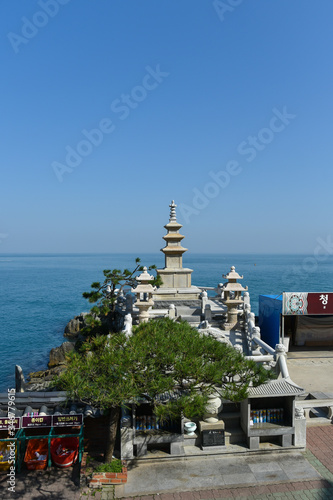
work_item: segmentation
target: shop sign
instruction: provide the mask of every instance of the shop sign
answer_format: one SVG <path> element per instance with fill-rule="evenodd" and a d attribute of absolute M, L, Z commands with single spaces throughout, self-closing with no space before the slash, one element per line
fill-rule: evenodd
<path fill-rule="evenodd" d="M 333 293 L 315 293 L 293 292 L 285 292 L 283 295 L 283 304 L 282 315 L 333 315 Z"/>
<path fill-rule="evenodd" d="M 307 314 L 315 315 L 318 314 L 320 315 L 325 314 L 333 314 L 333 293 L 308 293 L 308 310 Z"/>
<path fill-rule="evenodd" d="M 54 427 L 67 426 L 78 426 L 82 425 L 83 421 L 83 415 L 81 414 L 68 414 L 66 415 L 57 415 L 53 416 L 53 425 Z"/>
<path fill-rule="evenodd" d="M 1 417 L 0 420 L 0 430 L 7 430 L 9 426 L 10 427 L 15 429 L 19 429 L 20 427 L 20 419 L 18 418 L 10 419 L 7 417 Z"/>
<path fill-rule="evenodd" d="M 45 416 L 23 416 L 22 419 L 22 428 L 44 427 L 51 427 L 52 425 L 52 416 L 47 415 Z"/>

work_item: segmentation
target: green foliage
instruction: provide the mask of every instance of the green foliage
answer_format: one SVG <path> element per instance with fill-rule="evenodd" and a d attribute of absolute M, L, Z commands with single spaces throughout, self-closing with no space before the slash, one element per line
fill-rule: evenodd
<path fill-rule="evenodd" d="M 138 326 L 129 339 L 122 333 L 92 338 L 82 344 L 80 351 L 70 353 L 66 370 L 54 382 L 58 389 L 67 391 L 68 398 L 110 411 L 110 430 L 113 425 L 111 416 L 118 413 L 120 407 L 130 403 L 148 401 L 153 405 L 155 415 L 162 421 L 167 418 L 175 419 L 181 415 L 191 418 L 203 416 L 209 394 L 218 392 L 222 398 L 234 401 L 240 401 L 246 398 L 250 383 L 257 387 L 273 375 L 253 361 L 248 360 L 233 348 L 201 333 L 186 322 L 175 322 L 168 318 L 164 318 L 150 321 Z M 115 435 L 115 431 L 107 446 L 106 457 L 112 457 Z"/>
<path fill-rule="evenodd" d="M 134 269 L 132 271 L 125 269 L 122 271 L 118 269 L 109 270 L 109 269 L 103 271 L 104 278 L 104 282 L 93 282 L 91 286 L 92 290 L 81 294 L 92 304 L 96 304 L 90 309 L 90 314 L 85 317 L 86 327 L 82 329 L 82 333 L 87 336 L 95 336 L 99 334 L 107 334 L 117 329 L 116 312 L 116 303 L 118 295 L 125 287 L 129 287 L 134 288 L 137 284 L 136 277 L 138 273 L 143 271 L 143 267 L 140 264 L 140 259 L 136 257 Z M 162 283 L 160 276 L 156 276 L 152 284 L 154 286 L 160 286 Z M 157 268 L 155 265 L 151 265 L 149 271 Z"/>
<path fill-rule="evenodd" d="M 255 386 L 263 383 L 272 375 L 254 361 L 246 360 L 243 355 L 231 347 L 201 333 L 186 322 L 175 322 L 167 318 L 163 318 L 144 323 L 137 328 L 134 335 L 128 339 L 123 333 L 113 335 L 109 338 L 98 337 L 83 344 L 80 353 L 71 353 L 66 371 L 61 375 L 57 382 L 57 388 L 68 391 L 69 397 L 105 409 L 118 407 L 126 403 L 143 397 L 154 406 L 156 415 L 160 418 L 176 417 L 183 413 L 189 418 L 203 415 L 208 395 L 217 391 L 223 398 L 234 401 L 240 401 L 246 397 L 250 382 Z"/>
<path fill-rule="evenodd" d="M 111 461 L 112 462 L 101 464 L 96 467 L 95 471 L 98 472 L 112 472 L 116 473 L 118 472 L 122 472 L 122 463 L 120 459 L 115 459 Z"/>

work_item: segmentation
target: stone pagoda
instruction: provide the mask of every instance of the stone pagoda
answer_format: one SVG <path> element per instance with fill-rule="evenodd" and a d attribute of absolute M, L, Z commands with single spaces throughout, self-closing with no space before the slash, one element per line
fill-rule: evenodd
<path fill-rule="evenodd" d="M 243 276 L 241 276 L 235 271 L 235 267 L 233 265 L 227 275 L 222 275 L 222 277 L 228 280 L 223 289 L 223 302 L 228 308 L 228 312 L 227 323 L 223 324 L 225 329 L 230 329 L 236 326 L 238 320 L 238 316 L 239 312 L 238 306 L 242 304 L 243 302 L 242 292 L 248 290 L 248 287 L 244 288 L 241 284 L 236 281 L 239 279 L 243 279 Z"/>
<path fill-rule="evenodd" d="M 173 200 L 170 205 L 170 214 L 169 223 L 164 226 L 168 233 L 163 238 L 166 242 L 166 246 L 160 250 L 165 254 L 165 268 L 156 270 L 162 280 L 162 284 L 153 296 L 154 300 L 160 302 L 189 301 L 195 301 L 199 300 L 201 289 L 191 285 L 191 275 L 194 270 L 187 268 L 183 268 L 182 259 L 183 254 L 188 250 L 180 244 L 184 237 L 178 232 L 183 226 L 177 222 L 176 215 L 176 205 Z"/>

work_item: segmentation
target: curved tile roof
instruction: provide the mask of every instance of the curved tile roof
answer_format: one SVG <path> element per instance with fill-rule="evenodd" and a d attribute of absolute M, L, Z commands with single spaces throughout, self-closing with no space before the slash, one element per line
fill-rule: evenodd
<path fill-rule="evenodd" d="M 273 380 L 261 385 L 257 387 L 249 387 L 249 397 L 280 396 L 297 396 L 305 394 L 305 390 L 297 385 L 288 378 L 283 378 L 281 379 Z"/>

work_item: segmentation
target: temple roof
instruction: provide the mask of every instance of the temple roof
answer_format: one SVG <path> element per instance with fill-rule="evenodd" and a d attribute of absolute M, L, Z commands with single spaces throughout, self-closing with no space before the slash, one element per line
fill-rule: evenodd
<path fill-rule="evenodd" d="M 249 397 L 278 396 L 297 396 L 305 394 L 304 388 L 299 387 L 296 383 L 292 382 L 290 378 L 283 378 L 275 380 L 269 381 L 257 387 L 253 387 L 249 388 Z"/>

